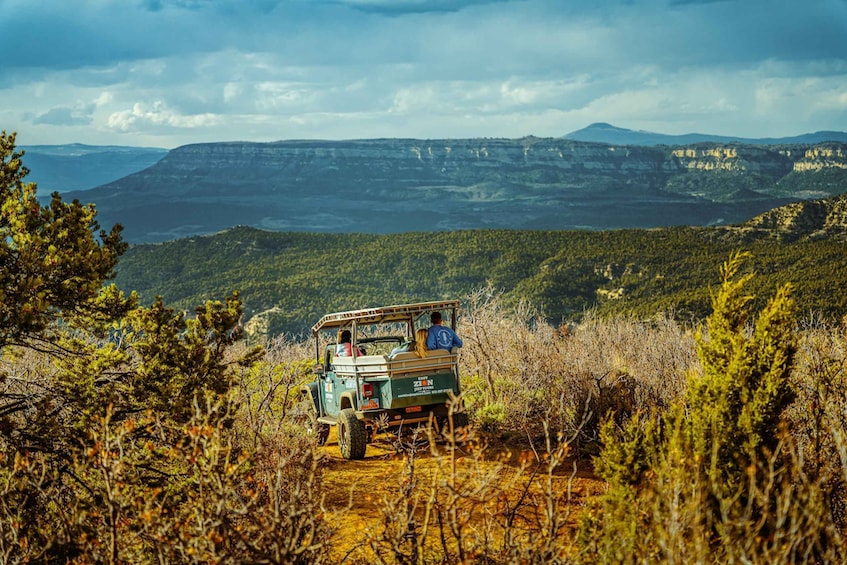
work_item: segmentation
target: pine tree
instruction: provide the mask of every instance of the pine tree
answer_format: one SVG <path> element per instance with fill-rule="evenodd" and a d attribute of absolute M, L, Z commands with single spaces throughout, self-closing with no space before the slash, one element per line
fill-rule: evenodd
<path fill-rule="evenodd" d="M 702 374 L 692 375 L 685 395 L 664 414 L 638 415 L 618 430 L 609 419 L 600 431 L 604 447 L 594 467 L 609 484 L 596 513 L 587 513 L 580 536 L 586 561 L 621 562 L 659 561 L 676 562 L 749 560 L 767 562 L 772 554 L 788 555 L 791 561 L 813 555 L 824 546 L 832 526 L 783 502 L 805 499 L 811 507 L 823 500 L 816 485 L 806 482 L 798 463 L 780 452 L 782 414 L 793 398 L 789 377 L 797 347 L 790 284 L 779 288 L 753 322 L 752 306 L 755 297 L 744 292 L 753 274 L 739 274 L 747 253 L 734 253 L 721 269 L 722 284 L 712 298 L 713 312 L 697 336 L 697 352 L 703 367 Z"/>
<path fill-rule="evenodd" d="M 94 205 L 84 205 L 76 201 L 66 204 L 56 192 L 48 205 L 42 206 L 36 196 L 36 184 L 23 182 L 29 171 L 22 163 L 23 152 L 15 149 L 15 133 L 0 133 L 0 277 L 0 350 L 9 345 L 19 345 L 43 349 L 53 343 L 45 333 L 52 324 L 59 320 L 69 321 L 74 318 L 111 318 L 119 315 L 126 310 L 113 288 L 103 292 L 103 282 L 112 277 L 119 257 L 127 248 L 121 237 L 122 226 L 116 225 L 109 232 L 99 231 Z"/>

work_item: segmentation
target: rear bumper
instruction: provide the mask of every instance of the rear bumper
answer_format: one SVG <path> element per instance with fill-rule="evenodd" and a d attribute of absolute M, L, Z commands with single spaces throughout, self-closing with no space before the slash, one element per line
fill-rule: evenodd
<path fill-rule="evenodd" d="M 435 419 L 444 418 L 448 416 L 448 409 L 445 403 L 436 405 L 421 406 L 419 411 L 414 409 L 419 407 L 411 407 L 404 409 L 388 409 L 357 412 L 357 416 L 364 421 L 376 423 L 382 427 L 397 427 L 405 425 L 429 422 L 430 418 Z"/>

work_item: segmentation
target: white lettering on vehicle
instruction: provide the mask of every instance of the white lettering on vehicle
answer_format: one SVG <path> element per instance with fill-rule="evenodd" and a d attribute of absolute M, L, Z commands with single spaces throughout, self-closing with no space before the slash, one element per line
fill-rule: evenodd
<path fill-rule="evenodd" d="M 423 389 L 418 389 L 416 388 L 413 392 L 399 395 L 395 398 L 402 398 L 420 396 L 432 395 L 446 393 L 452 391 L 452 388 L 441 389 L 437 390 L 433 390 L 432 387 L 430 387 Z"/>

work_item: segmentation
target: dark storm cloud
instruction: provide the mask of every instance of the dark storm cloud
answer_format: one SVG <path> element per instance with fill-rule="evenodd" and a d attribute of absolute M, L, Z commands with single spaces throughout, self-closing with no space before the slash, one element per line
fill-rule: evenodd
<path fill-rule="evenodd" d="M 595 53 L 613 67 L 646 60 L 676 68 L 688 65 L 744 63 L 760 59 L 801 60 L 844 57 L 837 48 L 847 36 L 847 1 L 834 0 L 800 3 L 777 0 L 719 1 L 690 0 L 622 2 L 566 3 L 532 0 L 273 0 L 247 2 L 231 0 L 145 0 L 139 3 L 111 2 L 84 3 L 37 0 L 30 2 L 0 2 L 0 50 L 16 55 L 4 61 L 4 67 L 61 69 L 113 65 L 122 62 L 230 50 L 265 52 L 296 58 L 296 64 L 329 64 L 424 59 L 427 49 L 436 54 L 472 41 L 476 50 L 455 54 L 464 57 L 487 54 L 520 57 L 525 68 L 532 69 L 536 58 L 543 64 L 558 53 L 571 54 L 561 48 L 571 34 L 593 33 L 596 41 L 582 57 L 592 66 Z M 456 14 L 454 20 L 430 19 L 446 13 Z M 387 24 L 373 17 L 392 15 Z M 579 66 L 573 56 L 564 66 Z M 510 29 L 503 18 L 510 18 L 516 24 Z"/>
<path fill-rule="evenodd" d="M 389 16 L 398 16 L 406 14 L 413 14 L 447 12 L 457 12 L 466 8 L 480 5 L 524 1 L 522 0 L 401 0 L 397 1 L 385 0 L 335 0 L 334 3 L 351 7 L 362 12 L 378 14 Z"/>
<path fill-rule="evenodd" d="M 584 2 L 539 0 L 0 0 L 0 47 L 7 56 L 0 68 L 0 121 L 22 129 L 35 125 L 48 135 L 48 125 L 91 119 L 83 133 L 166 136 L 169 144 L 203 138 L 277 139 L 289 136 L 322 137 L 563 134 L 598 120 L 621 126 L 680 133 L 717 127 L 747 129 L 715 132 L 760 137 L 811 130 L 847 128 L 847 59 L 843 45 L 847 32 L 846 0 L 599 0 Z"/>
<path fill-rule="evenodd" d="M 192 38 L 185 37 L 186 28 L 177 21 L 156 18 L 148 12 L 132 7 L 122 9 L 115 5 L 103 7 L 94 5 L 79 8 L 70 3 L 56 3 L 55 8 L 39 10 L 34 5 L 32 10 L 7 10 L 0 4 L 0 49 L 17 55 L 6 63 L 6 67 L 28 67 L 60 69 L 113 64 L 122 61 L 144 59 L 165 56 L 173 53 L 203 49 L 203 44 L 210 48 L 213 43 L 192 31 Z"/>

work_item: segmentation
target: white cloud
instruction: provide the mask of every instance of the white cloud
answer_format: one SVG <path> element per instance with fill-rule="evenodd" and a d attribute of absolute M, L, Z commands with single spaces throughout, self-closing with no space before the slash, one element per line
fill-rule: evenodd
<path fill-rule="evenodd" d="M 224 85 L 223 90 L 223 98 L 225 103 L 230 103 L 238 100 L 242 95 L 244 88 L 242 84 L 234 82 L 229 82 Z"/>
<path fill-rule="evenodd" d="M 314 100 L 312 89 L 307 85 L 301 85 L 292 83 L 278 82 L 263 82 L 254 85 L 255 107 L 261 111 L 270 111 L 275 109 L 290 110 L 308 105 L 310 101 Z"/>
<path fill-rule="evenodd" d="M 87 125 L 92 122 L 92 117 L 85 112 L 77 109 L 65 107 L 55 107 L 42 114 L 37 116 L 33 120 L 33 124 L 44 124 L 58 126 L 72 126 Z"/>
<path fill-rule="evenodd" d="M 108 127 L 122 132 L 133 131 L 142 131 L 159 126 L 166 126 L 171 128 L 186 129 L 202 128 L 216 125 L 220 121 L 217 115 L 209 114 L 181 115 L 169 110 L 163 102 L 158 101 L 149 106 L 142 103 L 135 103 L 131 109 L 112 113 L 108 116 L 107 123 Z"/>
<path fill-rule="evenodd" d="M 111 103 L 113 99 L 113 95 L 109 92 L 101 92 L 94 101 L 94 106 L 99 107 L 106 106 Z"/>

